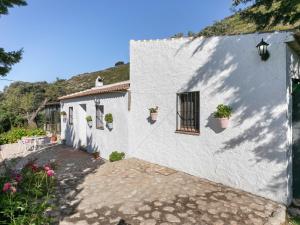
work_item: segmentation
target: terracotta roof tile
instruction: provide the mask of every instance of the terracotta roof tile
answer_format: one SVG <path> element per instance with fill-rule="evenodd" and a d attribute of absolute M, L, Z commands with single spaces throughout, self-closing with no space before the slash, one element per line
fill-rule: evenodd
<path fill-rule="evenodd" d="M 78 92 L 60 97 L 57 99 L 62 100 L 69 99 L 87 96 L 94 95 L 102 94 L 107 93 L 118 92 L 122 92 L 127 91 L 130 87 L 130 82 L 128 81 L 123 81 L 125 82 L 114 83 L 116 84 L 105 85 L 101 87 L 96 87 L 79 92 Z"/>

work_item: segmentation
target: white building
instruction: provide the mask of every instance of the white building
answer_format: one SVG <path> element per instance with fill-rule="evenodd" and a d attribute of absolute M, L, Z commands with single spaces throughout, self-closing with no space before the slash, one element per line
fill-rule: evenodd
<path fill-rule="evenodd" d="M 122 151 L 126 153 L 128 152 L 128 104 L 128 96 L 129 82 L 121 82 L 112 85 L 100 86 L 87 90 L 64 96 L 60 98 L 61 104 L 61 110 L 67 113 L 68 118 L 65 122 L 62 118 L 62 138 L 66 140 L 66 144 L 73 146 L 76 148 L 84 148 L 90 152 L 99 151 L 102 157 L 108 159 L 109 155 L 112 151 Z M 104 121 L 104 116 L 109 113 L 113 114 L 113 129 L 108 129 Z M 87 116 L 91 116 L 93 120 L 92 123 L 92 127 L 88 126 L 86 119 Z"/>
<path fill-rule="evenodd" d="M 90 146 L 90 150 L 97 148 L 105 159 L 114 150 L 126 151 L 128 157 L 135 157 L 166 166 L 233 187 L 237 188 L 287 204 L 292 200 L 292 78 L 298 78 L 300 73 L 299 53 L 299 42 L 291 32 L 268 33 L 192 39 L 188 38 L 140 41 L 130 41 L 130 93 L 128 92 L 129 84 L 119 93 L 103 94 L 102 89 L 116 87 L 113 85 L 96 88 L 82 93 L 89 93 L 88 96 L 76 93 L 61 98 L 62 110 L 68 111 L 68 107 L 74 107 L 73 126 L 67 125 L 61 128 L 66 135 L 67 143 L 76 146 L 83 144 Z M 104 107 L 104 113 L 111 112 L 115 118 L 113 130 L 97 130 L 94 123 L 93 128 L 87 128 L 83 115 L 95 115 L 95 98 L 99 98 Z M 213 115 L 218 104 L 230 105 L 234 110 L 228 129 L 221 129 Z M 269 59 L 263 61 L 258 53 L 256 46 L 263 38 L 268 44 Z M 159 106 L 158 120 L 154 123 L 149 120 L 149 108 Z M 182 115 L 190 115 L 190 110 L 193 115 L 188 128 L 182 124 Z M 180 106 L 182 98 L 186 98 L 189 105 L 188 109 Z M 83 104 L 87 105 L 85 109 L 81 108 Z M 188 114 L 182 110 L 189 110 Z M 85 143 L 85 136 L 89 137 Z"/>

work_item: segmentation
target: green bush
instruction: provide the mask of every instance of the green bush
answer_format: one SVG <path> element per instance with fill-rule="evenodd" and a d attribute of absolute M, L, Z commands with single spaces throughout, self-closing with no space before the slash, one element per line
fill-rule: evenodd
<path fill-rule="evenodd" d="M 231 107 L 226 105 L 221 104 L 217 106 L 217 110 L 214 115 L 217 118 L 230 118 L 232 113 L 232 109 Z"/>
<path fill-rule="evenodd" d="M 124 152 L 120 152 L 114 151 L 110 154 L 109 158 L 110 162 L 118 161 L 124 159 L 125 155 L 125 154 Z"/>
<path fill-rule="evenodd" d="M 92 117 L 89 115 L 90 116 L 86 116 L 86 120 L 87 122 L 91 122 L 92 121 Z"/>
<path fill-rule="evenodd" d="M 13 129 L 5 133 L 0 134 L 0 145 L 6 144 L 15 143 L 23 137 L 30 136 L 36 136 L 45 135 L 45 131 L 41 129 L 33 129 L 17 128 L 13 128 Z"/>

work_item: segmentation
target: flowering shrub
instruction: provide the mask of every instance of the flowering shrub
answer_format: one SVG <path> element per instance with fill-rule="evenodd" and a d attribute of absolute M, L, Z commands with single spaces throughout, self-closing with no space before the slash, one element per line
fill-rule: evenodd
<path fill-rule="evenodd" d="M 47 164 L 42 167 L 39 166 L 33 162 L 29 162 L 20 172 L 15 172 L 11 173 L 7 171 L 5 176 L 0 177 L 0 224 L 11 224 L 22 225 L 31 224 L 40 225 L 49 224 L 51 220 L 45 213 L 47 209 L 51 209 L 50 201 L 53 197 L 54 187 L 55 182 L 54 177 L 55 174 L 53 166 Z"/>
<path fill-rule="evenodd" d="M 0 134 L 0 145 L 5 144 L 15 143 L 23 137 L 28 136 L 34 136 L 45 135 L 45 131 L 41 129 L 33 129 L 17 128 L 13 128 L 13 129 L 5 133 Z"/>

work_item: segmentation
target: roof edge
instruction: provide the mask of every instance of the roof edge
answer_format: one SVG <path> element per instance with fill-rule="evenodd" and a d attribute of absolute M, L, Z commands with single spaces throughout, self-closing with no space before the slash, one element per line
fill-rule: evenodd
<path fill-rule="evenodd" d="M 104 85 L 100 87 L 95 87 L 78 92 L 77 92 L 67 95 L 62 96 L 58 98 L 59 101 L 69 99 L 78 98 L 88 96 L 103 94 L 128 91 L 127 90 L 130 88 L 130 81 L 128 80 L 126 81 L 124 81 L 116 83 L 105 85 Z"/>

